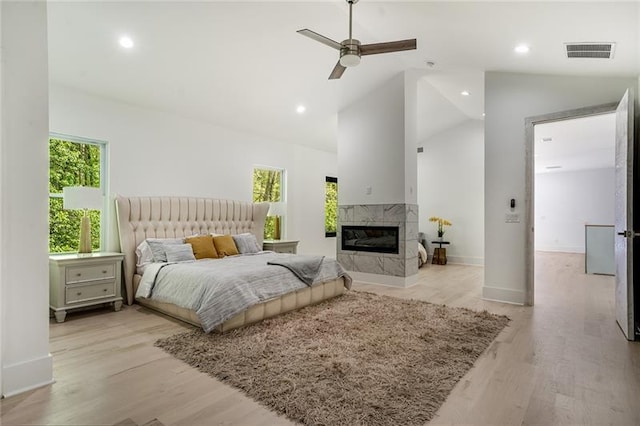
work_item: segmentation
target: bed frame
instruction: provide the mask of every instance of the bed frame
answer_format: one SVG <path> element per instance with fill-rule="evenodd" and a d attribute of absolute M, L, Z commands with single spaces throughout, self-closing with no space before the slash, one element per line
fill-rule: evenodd
<path fill-rule="evenodd" d="M 209 233 L 230 234 L 253 233 L 261 247 L 265 221 L 270 204 L 203 198 L 181 197 L 130 197 L 116 196 L 116 211 L 121 250 L 124 255 L 123 266 L 127 305 L 132 305 L 141 276 L 136 274 L 136 247 L 147 238 L 170 238 Z M 313 304 L 344 293 L 345 289 L 343 277 L 335 280 L 305 288 L 253 306 L 226 321 L 218 327 L 218 331 L 223 332 Z M 164 303 L 142 298 L 134 299 L 142 305 L 195 325 L 201 325 L 195 312 L 169 303 Z"/>

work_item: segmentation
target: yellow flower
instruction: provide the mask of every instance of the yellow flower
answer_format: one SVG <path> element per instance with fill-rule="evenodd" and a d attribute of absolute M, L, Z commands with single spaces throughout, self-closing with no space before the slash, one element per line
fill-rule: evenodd
<path fill-rule="evenodd" d="M 438 236 L 442 236 L 444 233 L 444 227 L 447 226 L 451 226 L 452 224 L 450 221 L 439 217 L 434 216 L 429 218 L 430 223 L 431 222 L 436 222 L 437 224 L 437 228 Z"/>

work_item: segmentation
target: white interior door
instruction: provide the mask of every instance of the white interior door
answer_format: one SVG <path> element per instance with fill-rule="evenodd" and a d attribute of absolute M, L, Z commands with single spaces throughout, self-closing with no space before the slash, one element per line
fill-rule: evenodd
<path fill-rule="evenodd" d="M 615 232 L 616 288 L 616 319 L 626 338 L 634 341 L 633 273 L 633 239 L 636 235 L 633 222 L 633 203 L 634 115 L 634 101 L 632 93 L 628 89 L 616 109 L 616 146 L 615 169 L 616 180 L 615 201 Z"/>

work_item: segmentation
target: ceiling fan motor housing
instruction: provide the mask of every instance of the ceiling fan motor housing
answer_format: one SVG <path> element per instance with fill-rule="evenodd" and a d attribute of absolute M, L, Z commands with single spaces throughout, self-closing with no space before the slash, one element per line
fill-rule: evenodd
<path fill-rule="evenodd" d="M 345 67 L 350 67 L 357 66 L 360 62 L 361 55 L 360 50 L 360 41 L 356 39 L 348 39 L 341 42 L 342 47 L 340 50 L 340 64 Z"/>
<path fill-rule="evenodd" d="M 340 79 L 347 67 L 353 67 L 359 65 L 362 55 L 372 55 L 395 52 L 406 50 L 415 50 L 417 47 L 416 39 L 412 39 L 396 41 L 361 45 L 360 41 L 353 38 L 352 32 L 353 28 L 353 6 L 359 0 L 346 0 L 349 6 L 349 38 L 339 43 L 327 37 L 308 29 L 303 29 L 296 31 L 300 34 L 315 40 L 332 48 L 340 51 L 340 58 L 329 76 L 329 80 Z"/>

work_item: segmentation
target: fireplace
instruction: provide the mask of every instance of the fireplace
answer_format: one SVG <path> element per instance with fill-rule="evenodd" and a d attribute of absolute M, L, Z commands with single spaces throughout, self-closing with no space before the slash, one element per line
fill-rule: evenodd
<path fill-rule="evenodd" d="M 342 226 L 341 248 L 345 251 L 357 251 L 399 254 L 399 226 L 364 226 L 358 225 L 356 226 Z"/>

